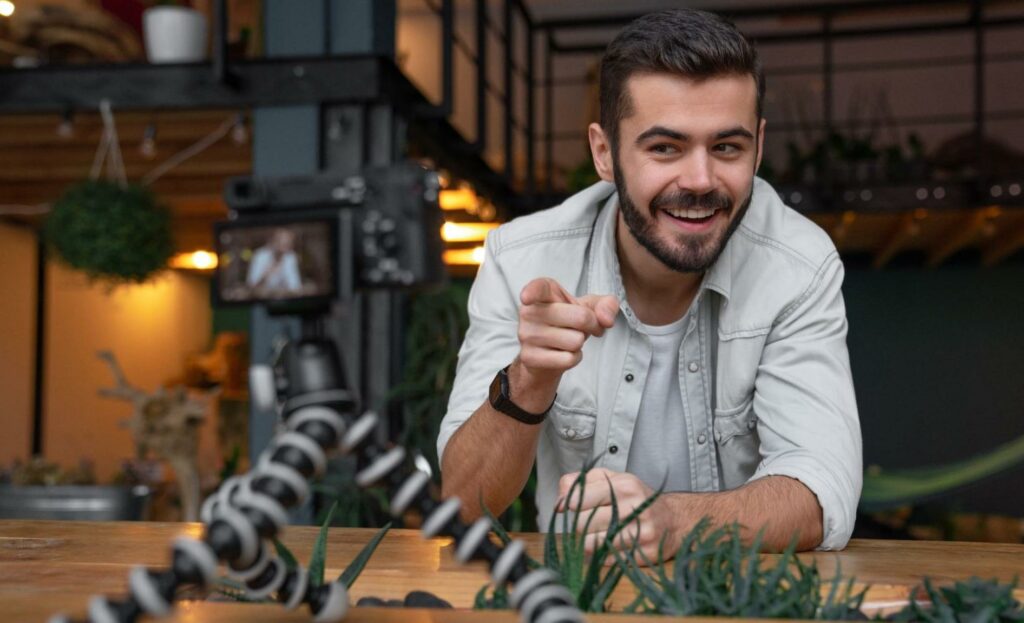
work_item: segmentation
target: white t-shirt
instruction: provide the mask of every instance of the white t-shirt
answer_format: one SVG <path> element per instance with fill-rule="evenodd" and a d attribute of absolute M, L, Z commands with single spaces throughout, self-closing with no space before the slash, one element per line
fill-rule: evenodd
<path fill-rule="evenodd" d="M 687 432 L 680 387 L 679 358 L 680 349 L 691 315 L 687 313 L 677 321 L 661 326 L 640 325 L 640 329 L 651 341 L 652 357 L 645 383 L 634 430 L 626 471 L 635 475 L 655 491 L 664 484 L 664 492 L 687 491 L 692 489 Z"/>
<path fill-rule="evenodd" d="M 285 252 L 278 265 L 274 268 L 274 252 L 264 247 L 256 251 L 250 264 L 247 279 L 248 285 L 253 286 L 260 284 L 262 288 L 270 290 L 278 290 L 293 291 L 301 288 L 301 281 L 297 258 L 295 252 Z"/>

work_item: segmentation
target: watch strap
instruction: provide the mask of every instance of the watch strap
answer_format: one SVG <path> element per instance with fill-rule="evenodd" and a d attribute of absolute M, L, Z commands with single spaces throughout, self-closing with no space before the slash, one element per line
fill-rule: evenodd
<path fill-rule="evenodd" d="M 542 413 L 538 414 L 527 411 L 515 404 L 510 395 L 510 385 L 508 375 L 508 365 L 496 374 L 491 386 L 490 397 L 490 404 L 496 410 L 524 424 L 535 425 L 542 423 L 549 412 L 553 403 Z"/>

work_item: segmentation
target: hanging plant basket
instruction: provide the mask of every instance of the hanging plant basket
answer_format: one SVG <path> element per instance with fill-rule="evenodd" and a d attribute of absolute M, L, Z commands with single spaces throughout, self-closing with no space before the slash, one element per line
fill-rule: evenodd
<path fill-rule="evenodd" d="M 51 247 L 68 265 L 85 272 L 92 278 L 116 283 L 143 283 L 165 267 L 173 251 L 169 211 L 157 203 L 153 194 L 145 188 L 137 185 L 122 186 L 116 183 L 101 181 L 87 181 L 72 187 L 54 205 L 45 225 L 45 237 Z"/>

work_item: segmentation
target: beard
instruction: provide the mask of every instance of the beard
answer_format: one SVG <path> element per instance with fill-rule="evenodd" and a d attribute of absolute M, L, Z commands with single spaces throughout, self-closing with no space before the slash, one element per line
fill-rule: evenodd
<path fill-rule="evenodd" d="M 618 194 L 619 206 L 628 229 L 637 242 L 656 258 L 672 270 L 685 273 L 703 273 L 714 264 L 742 220 L 752 201 L 753 185 L 750 193 L 737 210 L 731 198 L 714 191 L 701 195 L 684 192 L 659 194 L 650 203 L 646 215 L 632 202 L 619 163 L 615 161 L 613 174 Z M 728 210 L 735 215 L 722 233 L 711 232 L 706 235 L 693 235 L 680 232 L 674 235 L 675 244 L 667 243 L 657 236 L 654 211 L 669 208 L 696 208 Z"/>

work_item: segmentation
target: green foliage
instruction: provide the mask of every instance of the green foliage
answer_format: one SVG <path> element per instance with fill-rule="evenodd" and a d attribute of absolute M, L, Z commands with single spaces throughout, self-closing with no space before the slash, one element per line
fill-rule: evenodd
<path fill-rule="evenodd" d="M 65 262 L 93 278 L 106 280 L 114 284 L 143 282 L 165 267 L 173 251 L 170 228 L 170 215 L 167 209 L 157 204 L 154 195 L 144 187 L 133 185 L 123 188 L 116 184 L 102 181 L 88 181 L 72 187 L 54 205 L 45 225 L 45 238 Z"/>
<path fill-rule="evenodd" d="M 816 566 L 803 563 L 795 554 L 795 540 L 781 555 L 773 566 L 766 565 L 759 554 L 762 536 L 760 532 L 751 545 L 743 546 L 739 525 L 735 523 L 712 529 L 709 519 L 703 518 L 684 539 L 672 561 L 666 560 L 663 540 L 656 561 L 652 561 L 638 549 L 633 556 L 620 556 L 620 562 L 626 574 L 636 587 L 638 596 L 629 611 L 689 616 L 722 616 L 737 617 L 841 620 L 863 618 L 859 610 L 867 589 L 855 593 L 852 580 L 845 583 L 838 574 L 830 583 L 828 595 L 822 598 L 822 580 Z M 652 567 L 653 575 L 644 571 L 640 565 Z"/>
<path fill-rule="evenodd" d="M 440 289 L 419 294 L 412 301 L 406 335 L 406 362 L 403 373 L 404 381 L 390 392 L 388 401 L 400 401 L 402 405 L 403 429 L 400 443 L 408 448 L 414 448 L 429 461 L 435 478 L 440 474 L 436 445 L 441 420 L 446 412 L 449 395 L 453 384 L 459 349 L 469 324 L 467 307 L 468 301 L 468 286 L 460 283 L 452 283 Z"/>
<path fill-rule="evenodd" d="M 606 612 L 609 597 L 624 575 L 624 567 L 616 562 L 615 542 L 624 529 L 638 527 L 638 517 L 660 496 L 660 491 L 656 492 L 624 518 L 619 517 L 615 495 L 613 490 L 611 496 L 612 515 L 603 540 L 589 556 L 585 551 L 585 536 L 597 509 L 592 509 L 581 526 L 581 514 L 570 509 L 561 514 L 561 535 L 557 534 L 555 528 L 559 514 L 553 513 L 545 536 L 543 566 L 556 572 L 564 585 L 574 597 L 579 608 L 586 612 Z M 487 595 L 487 585 L 478 592 L 475 604 L 477 608 L 507 608 L 507 596 L 504 587 L 499 587 Z M 582 500 L 585 494 L 587 473 L 597 464 L 595 459 L 585 465 L 570 488 L 566 500 Z M 488 513 L 497 534 L 505 544 L 511 540 L 492 515 Z M 535 568 L 539 564 L 527 556 L 527 565 Z"/>
<path fill-rule="evenodd" d="M 312 586 L 319 586 L 323 584 L 325 560 L 326 556 L 326 544 L 328 529 L 338 504 L 337 499 L 331 506 L 326 517 L 321 526 L 314 547 L 308 567 L 309 580 Z"/>
<path fill-rule="evenodd" d="M 999 623 L 1024 622 L 1024 607 L 1013 595 L 1018 583 L 1017 577 L 1011 583 L 1003 584 L 994 579 L 988 580 L 973 577 L 966 581 L 957 582 L 951 587 L 936 589 L 926 577 L 924 587 L 929 601 L 924 604 L 914 601 L 891 618 L 896 621 L 920 621 L 928 623 Z"/>
<path fill-rule="evenodd" d="M 369 541 L 351 562 L 347 568 L 340 574 L 338 579 L 348 588 L 352 586 L 362 571 L 377 547 L 393 524 L 389 522 L 375 534 L 373 538 Z"/>
<path fill-rule="evenodd" d="M 600 180 L 592 159 L 589 154 L 576 167 L 568 173 L 566 184 L 566 188 L 568 192 L 573 193 L 578 192 L 594 184 Z"/>

